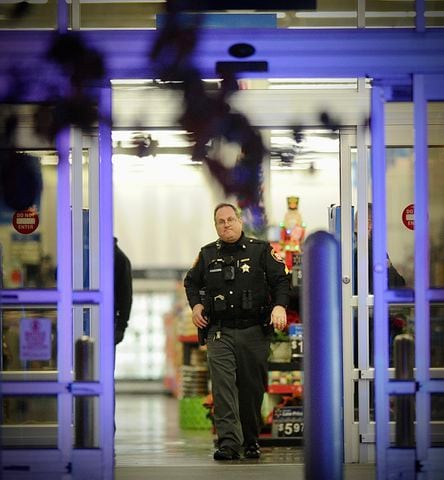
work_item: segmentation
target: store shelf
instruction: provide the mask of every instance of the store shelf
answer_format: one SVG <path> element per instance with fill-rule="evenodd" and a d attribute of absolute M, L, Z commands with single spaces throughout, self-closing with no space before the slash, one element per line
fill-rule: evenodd
<path fill-rule="evenodd" d="M 296 446 L 303 445 L 303 438 L 293 437 L 281 438 L 277 438 L 270 435 L 272 434 L 261 434 L 258 441 L 261 447 L 274 446 Z"/>
<path fill-rule="evenodd" d="M 178 336 L 178 340 L 183 343 L 198 343 L 198 338 L 197 334 L 193 335 L 180 335 Z"/>
<path fill-rule="evenodd" d="M 302 370 L 301 367 L 302 359 L 298 360 L 299 361 L 289 362 L 268 362 L 268 370 L 271 371 L 298 371 Z"/>
<path fill-rule="evenodd" d="M 301 398 L 303 393 L 303 386 L 299 384 L 292 385 L 278 384 L 271 384 L 269 385 L 268 386 L 268 393 L 271 394 L 279 394 L 283 395 L 287 394 L 296 396 L 297 397 Z"/>

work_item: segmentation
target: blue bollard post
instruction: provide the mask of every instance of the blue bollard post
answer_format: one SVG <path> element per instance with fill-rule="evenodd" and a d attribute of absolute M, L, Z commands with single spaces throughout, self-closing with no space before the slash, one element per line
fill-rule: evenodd
<path fill-rule="evenodd" d="M 302 295 L 302 316 L 304 327 L 305 350 L 304 355 L 304 436 L 305 480 L 342 480 L 344 455 L 342 354 L 341 299 L 340 287 L 341 283 L 339 245 L 333 235 L 323 231 L 319 231 L 310 235 L 304 243 Z"/>

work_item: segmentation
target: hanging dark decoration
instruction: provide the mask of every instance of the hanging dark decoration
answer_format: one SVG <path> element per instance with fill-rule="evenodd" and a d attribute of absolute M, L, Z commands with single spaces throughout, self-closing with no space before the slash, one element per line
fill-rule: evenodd
<path fill-rule="evenodd" d="M 2 150 L 0 156 L 0 189 L 4 203 L 13 210 L 23 210 L 27 209 L 35 204 L 39 201 L 42 189 L 42 179 L 39 158 L 30 155 L 10 150 Z"/>
<path fill-rule="evenodd" d="M 221 88 L 211 96 L 206 90 L 199 72 L 192 63 L 192 54 L 197 44 L 199 24 L 190 25 L 190 17 L 186 17 L 186 23 L 174 8 L 174 2 L 167 1 L 167 20 L 150 52 L 150 59 L 157 67 L 161 79 L 165 82 L 174 82 L 174 87 L 183 89 L 184 110 L 178 120 L 179 124 L 190 133 L 193 141 L 192 158 L 203 162 L 221 186 L 226 196 L 234 195 L 249 227 L 257 233 L 262 233 L 266 226 L 265 210 L 263 204 L 262 173 L 262 161 L 266 152 L 260 133 L 251 126 L 247 118 L 241 113 L 232 111 L 228 98 L 239 89 L 234 73 L 222 72 Z M 241 153 L 235 165 L 231 167 L 224 165 L 223 160 L 208 153 L 208 143 L 218 139 L 222 139 L 239 145 Z"/>
<path fill-rule="evenodd" d="M 47 57 L 60 67 L 67 80 L 66 91 L 61 95 L 55 97 L 52 92 L 48 92 L 48 100 L 47 105 L 41 105 L 37 107 L 34 116 L 34 128 L 36 133 L 47 140 L 53 141 L 59 131 L 70 126 L 75 126 L 84 131 L 88 131 L 98 123 L 98 110 L 96 106 L 97 102 L 90 92 L 89 85 L 104 78 L 105 74 L 104 61 L 100 53 L 86 45 L 78 32 L 68 32 L 66 33 L 56 33 L 47 52 Z"/>
<path fill-rule="evenodd" d="M 77 127 L 85 132 L 89 131 L 95 126 L 98 119 L 98 113 L 96 103 L 92 98 L 86 95 L 79 94 L 57 99 L 48 105 L 40 105 L 36 107 L 34 114 L 34 130 L 36 134 L 50 142 L 53 141 L 58 131 L 71 126 Z"/>
<path fill-rule="evenodd" d="M 11 6 L 9 18 L 14 21 L 18 21 L 20 20 L 30 13 L 31 10 L 33 6 L 29 2 L 22 1 Z"/>
<path fill-rule="evenodd" d="M 321 112 L 319 116 L 319 119 L 321 123 L 331 131 L 335 131 L 339 130 L 341 121 L 340 123 L 339 119 L 332 117 L 329 113 L 325 112 Z"/>
<path fill-rule="evenodd" d="M 33 118 L 33 126 L 36 134 L 52 144 L 59 130 L 75 126 L 84 131 L 88 131 L 97 124 L 98 118 L 97 102 L 90 89 L 91 82 L 100 81 L 105 75 L 104 61 L 100 53 L 86 45 L 78 32 L 55 33 L 46 55 L 51 61 L 59 67 L 63 75 L 55 86 L 49 81 L 41 82 L 41 97 L 47 100 L 35 107 Z M 42 188 L 42 181 L 39 159 L 23 153 L 17 150 L 15 137 L 18 123 L 18 115 L 13 105 L 25 101 L 29 92 L 30 80 L 16 67 L 11 67 L 9 74 L 10 80 L 2 101 L 10 105 L 11 113 L 6 116 L 0 132 L 0 195 L 6 205 L 14 210 L 26 209 L 38 203 Z M 26 12 L 26 7 L 18 3 L 17 18 Z"/>
<path fill-rule="evenodd" d="M 103 78 L 105 71 L 104 62 L 101 54 L 94 49 L 86 45 L 78 32 L 69 32 L 65 33 L 56 33 L 47 53 L 47 57 L 61 67 L 66 75 L 70 78 L 73 87 L 84 88 L 88 82 Z"/>

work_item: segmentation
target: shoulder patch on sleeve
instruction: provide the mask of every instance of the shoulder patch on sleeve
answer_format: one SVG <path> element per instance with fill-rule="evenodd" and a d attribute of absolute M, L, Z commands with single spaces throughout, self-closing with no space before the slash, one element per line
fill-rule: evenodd
<path fill-rule="evenodd" d="M 273 248 L 272 248 L 270 252 L 271 256 L 277 261 L 281 263 L 285 263 L 284 259 L 280 256 L 278 252 Z"/>

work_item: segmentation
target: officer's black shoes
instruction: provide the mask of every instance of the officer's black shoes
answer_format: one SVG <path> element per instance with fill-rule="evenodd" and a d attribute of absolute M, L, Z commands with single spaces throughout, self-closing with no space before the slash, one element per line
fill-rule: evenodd
<path fill-rule="evenodd" d="M 252 444 L 245 448 L 244 452 L 245 458 L 250 459 L 259 459 L 261 455 L 260 446 L 256 443 Z"/>
<path fill-rule="evenodd" d="M 229 460 L 237 460 L 241 457 L 238 453 L 229 447 L 225 446 L 221 446 L 218 450 L 215 451 L 213 458 L 220 461 Z M 256 443 L 254 443 L 246 447 L 244 451 L 244 455 L 246 459 L 259 459 L 261 455 L 260 446 Z"/>
<path fill-rule="evenodd" d="M 214 460 L 224 461 L 229 460 L 237 460 L 241 457 L 240 456 L 237 452 L 233 450 L 229 447 L 224 446 L 219 448 L 219 449 L 215 451 L 213 456 Z"/>

